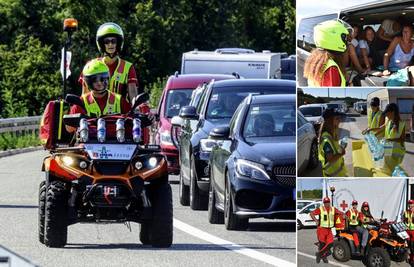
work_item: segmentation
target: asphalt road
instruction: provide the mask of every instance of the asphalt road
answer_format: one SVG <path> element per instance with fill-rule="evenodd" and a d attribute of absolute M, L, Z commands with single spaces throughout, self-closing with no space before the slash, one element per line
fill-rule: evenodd
<path fill-rule="evenodd" d="M 143 246 L 139 241 L 139 224 L 131 224 L 132 233 L 122 224 L 103 225 L 91 224 L 78 224 L 70 226 L 68 232 L 68 245 L 61 249 L 47 248 L 38 241 L 37 225 L 38 199 L 38 186 L 44 175 L 40 170 L 42 160 L 46 152 L 38 151 L 8 157 L 0 159 L 0 246 L 5 248 L 39 266 L 175 266 L 294 266 L 296 261 L 296 223 L 292 221 L 280 221 L 260 219 L 252 219 L 248 231 L 226 231 L 223 225 L 209 225 L 206 211 L 193 211 L 188 207 L 181 207 L 178 201 L 178 180 L 176 176 L 171 177 L 174 201 L 174 237 L 173 246 L 168 249 L 155 249 L 149 246 Z"/>
<path fill-rule="evenodd" d="M 342 267 L 350 266 L 355 267 L 360 266 L 364 266 L 360 259 L 353 259 L 349 261 L 344 263 L 336 261 L 331 255 L 328 259 L 330 264 L 326 264 L 322 262 L 320 264 L 316 264 L 315 258 L 315 254 L 317 247 L 313 244 L 317 241 L 316 238 L 316 228 L 309 228 L 307 229 L 303 229 L 298 231 L 297 237 L 298 243 L 298 266 L 314 267 L 318 266 L 325 267 L 323 266 Z M 391 265 L 393 267 L 405 266 L 409 266 L 409 264 L 404 262 L 402 263 L 392 262 Z"/>
<path fill-rule="evenodd" d="M 351 140 L 362 140 L 363 138 L 362 131 L 367 128 L 367 116 L 354 113 L 348 113 L 346 118 L 341 122 L 340 127 L 340 138 L 346 136 L 349 138 L 348 145 L 346 149 L 345 160 L 345 164 L 348 171 L 348 176 L 353 177 L 352 156 Z M 404 169 L 408 172 L 409 177 L 414 177 L 414 170 L 412 167 L 414 163 L 414 143 L 408 142 L 408 138 L 406 138 L 406 153 L 402 165 Z M 322 177 L 322 170 L 320 165 L 314 169 L 310 170 L 306 170 L 298 176 L 303 177 Z"/>

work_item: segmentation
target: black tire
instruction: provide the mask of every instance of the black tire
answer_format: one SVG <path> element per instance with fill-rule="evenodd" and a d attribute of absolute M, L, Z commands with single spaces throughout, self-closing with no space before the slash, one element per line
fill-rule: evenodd
<path fill-rule="evenodd" d="M 224 222 L 224 213 L 216 208 L 216 196 L 214 186 L 212 180 L 210 180 L 209 196 L 208 209 L 208 219 L 211 224 L 223 224 Z"/>
<path fill-rule="evenodd" d="M 143 245 L 149 245 L 151 244 L 150 229 L 151 229 L 149 223 L 145 222 L 143 223 L 141 223 L 140 230 L 140 240 Z"/>
<path fill-rule="evenodd" d="M 235 214 L 232 212 L 234 211 L 232 199 L 230 187 L 230 181 L 227 173 L 226 176 L 225 196 L 224 211 L 224 223 L 227 230 L 245 230 L 248 228 L 249 220 L 248 218 L 241 218 L 239 217 Z"/>
<path fill-rule="evenodd" d="M 333 257 L 337 260 L 341 262 L 346 262 L 350 260 L 351 258 L 351 250 L 346 240 L 342 239 L 338 240 L 335 240 L 333 244 Z"/>
<path fill-rule="evenodd" d="M 56 180 L 50 182 L 46 194 L 45 221 L 45 227 L 44 242 L 46 246 L 51 247 L 65 247 L 67 240 L 68 218 L 68 198 L 69 194 L 65 187 L 65 183 Z"/>
<path fill-rule="evenodd" d="M 189 192 L 190 198 L 190 206 L 192 210 L 207 210 L 208 206 L 208 195 L 202 193 L 198 187 L 197 182 L 196 172 L 195 165 L 194 157 L 192 155 L 190 165 L 191 166 L 190 173 L 190 188 Z"/>
<path fill-rule="evenodd" d="M 312 169 L 318 166 L 319 162 L 318 153 L 318 145 L 316 140 L 314 140 L 311 146 L 309 158 L 308 168 Z"/>
<path fill-rule="evenodd" d="M 183 179 L 184 179 L 182 173 L 181 167 L 180 166 L 179 181 L 179 201 L 181 205 L 185 206 L 189 206 L 190 202 L 189 190 L 189 186 L 185 185 Z"/>
<path fill-rule="evenodd" d="M 297 230 L 299 230 L 304 229 L 302 228 L 304 227 L 302 223 L 298 218 L 297 220 Z"/>
<path fill-rule="evenodd" d="M 389 267 L 391 264 L 391 260 L 389 255 L 385 249 L 378 247 L 373 247 L 375 248 L 370 248 L 367 258 L 367 266 L 370 267 Z"/>
<path fill-rule="evenodd" d="M 39 186 L 39 194 L 38 213 L 38 231 L 39 241 L 43 244 L 44 244 L 44 240 L 45 220 L 45 215 L 46 195 L 46 181 L 42 181 Z"/>
<path fill-rule="evenodd" d="M 163 248 L 172 246 L 173 236 L 173 212 L 172 195 L 171 186 L 167 183 L 162 183 L 155 187 L 151 188 L 150 193 L 150 198 L 152 206 L 153 212 L 153 218 L 152 223 L 147 225 L 150 227 L 149 233 L 150 235 L 150 242 L 153 247 Z"/>

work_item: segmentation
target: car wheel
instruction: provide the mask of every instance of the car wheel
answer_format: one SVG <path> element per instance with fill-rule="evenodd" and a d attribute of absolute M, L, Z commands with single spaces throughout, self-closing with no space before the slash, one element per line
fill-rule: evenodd
<path fill-rule="evenodd" d="M 179 200 L 180 204 L 184 206 L 188 206 L 190 201 L 189 200 L 189 186 L 185 185 L 183 179 L 182 168 L 180 168 L 179 177 Z"/>
<path fill-rule="evenodd" d="M 197 183 L 195 164 L 194 158 L 192 155 L 190 165 L 191 165 L 190 174 L 191 172 L 190 179 L 190 206 L 192 210 L 207 210 L 208 204 L 208 195 L 205 195 L 201 193 L 199 189 Z"/>
<path fill-rule="evenodd" d="M 297 230 L 300 230 L 304 228 L 302 227 L 304 227 L 302 223 L 298 218 L 297 223 Z"/>
<path fill-rule="evenodd" d="M 310 168 L 312 169 L 318 166 L 319 162 L 318 153 L 318 147 L 317 142 L 315 139 L 312 143 L 310 151 L 309 160 L 308 168 Z"/>
<path fill-rule="evenodd" d="M 217 209 L 216 206 L 216 196 L 214 186 L 212 180 L 212 179 L 210 179 L 210 183 L 209 192 L 208 213 L 208 219 L 211 224 L 223 224 L 224 222 L 224 216 L 223 212 Z M 210 176 L 210 177 L 211 178 L 211 175 Z"/>
<path fill-rule="evenodd" d="M 151 243 L 150 230 L 151 228 L 149 223 L 147 222 L 142 222 L 140 228 L 140 240 L 143 245 L 150 245 Z"/>
<path fill-rule="evenodd" d="M 50 182 L 46 192 L 45 220 L 44 242 L 46 246 L 51 247 L 65 247 L 67 240 L 68 216 L 68 205 L 69 193 L 65 187 L 65 183 L 60 181 L 55 180 Z"/>
<path fill-rule="evenodd" d="M 44 244 L 44 240 L 45 220 L 45 215 L 46 195 L 46 181 L 42 181 L 39 186 L 39 196 L 38 215 L 38 231 L 39 241 Z"/>
<path fill-rule="evenodd" d="M 224 220 L 225 226 L 227 230 L 246 230 L 248 227 L 249 219 L 247 218 L 241 218 L 234 214 L 234 210 L 233 205 L 231 192 L 230 187 L 230 181 L 229 176 L 230 175 L 226 174 L 225 198 L 224 211 Z"/>

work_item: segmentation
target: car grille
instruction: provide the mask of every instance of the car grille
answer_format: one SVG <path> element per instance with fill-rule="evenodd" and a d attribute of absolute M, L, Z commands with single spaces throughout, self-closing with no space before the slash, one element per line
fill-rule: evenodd
<path fill-rule="evenodd" d="M 273 180 L 274 180 L 278 183 L 284 186 L 295 187 L 296 185 L 296 169 L 295 165 L 287 165 L 283 166 L 278 166 L 274 167 L 273 172 Z"/>

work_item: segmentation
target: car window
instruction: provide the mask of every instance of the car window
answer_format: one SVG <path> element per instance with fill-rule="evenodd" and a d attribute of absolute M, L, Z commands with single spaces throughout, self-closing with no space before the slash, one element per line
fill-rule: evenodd
<path fill-rule="evenodd" d="M 299 109 L 304 117 L 314 117 L 321 116 L 322 114 L 322 107 L 318 106 L 314 106 L 312 107 L 300 107 Z"/>
<path fill-rule="evenodd" d="M 298 128 L 299 128 L 301 127 L 307 123 L 306 118 L 305 120 L 301 113 L 298 113 Z"/>
<path fill-rule="evenodd" d="M 278 103 L 260 104 L 251 104 L 248 112 L 246 118 L 243 131 L 243 137 L 247 140 L 250 138 L 284 136 L 296 136 L 296 108 L 294 102 L 276 102 Z"/>
<path fill-rule="evenodd" d="M 319 16 L 317 17 L 305 18 L 301 20 L 298 28 L 297 37 L 297 46 L 309 52 L 314 48 L 316 47 L 313 38 L 313 32 L 314 26 L 318 25 L 317 24 L 328 20 L 335 19 L 339 16 L 336 14 L 328 14 L 330 15 Z"/>
<path fill-rule="evenodd" d="M 240 124 L 239 123 L 240 119 L 243 116 L 240 113 L 243 107 L 243 104 L 240 104 L 236 110 L 233 117 L 232 118 L 229 124 L 230 132 L 230 136 L 233 136 L 234 130 L 235 132 L 235 127 Z"/>
<path fill-rule="evenodd" d="M 196 107 L 198 103 L 202 93 L 202 92 L 203 91 L 198 88 L 194 90 L 191 97 L 191 102 L 190 100 L 189 106 L 193 106 Z"/>
<path fill-rule="evenodd" d="M 297 202 L 297 209 L 301 209 L 307 205 L 311 203 L 307 202 Z"/>
<path fill-rule="evenodd" d="M 209 88 L 205 88 L 202 92 L 201 96 L 200 94 L 200 99 L 198 103 L 197 104 L 196 109 L 198 114 L 201 114 L 202 109 L 203 105 L 204 102 L 207 94 L 209 90 L 207 89 Z"/>
<path fill-rule="evenodd" d="M 319 203 L 315 203 L 315 204 L 310 205 L 304 209 L 303 209 L 301 213 L 309 213 L 313 211 L 318 208 L 319 208 L 320 204 Z"/>
<path fill-rule="evenodd" d="M 189 89 L 174 89 L 168 91 L 166 98 L 165 112 L 164 116 L 168 118 L 172 118 L 173 116 L 177 116 L 180 110 L 180 108 L 188 105 L 191 99 L 191 95 L 193 90 Z"/>

